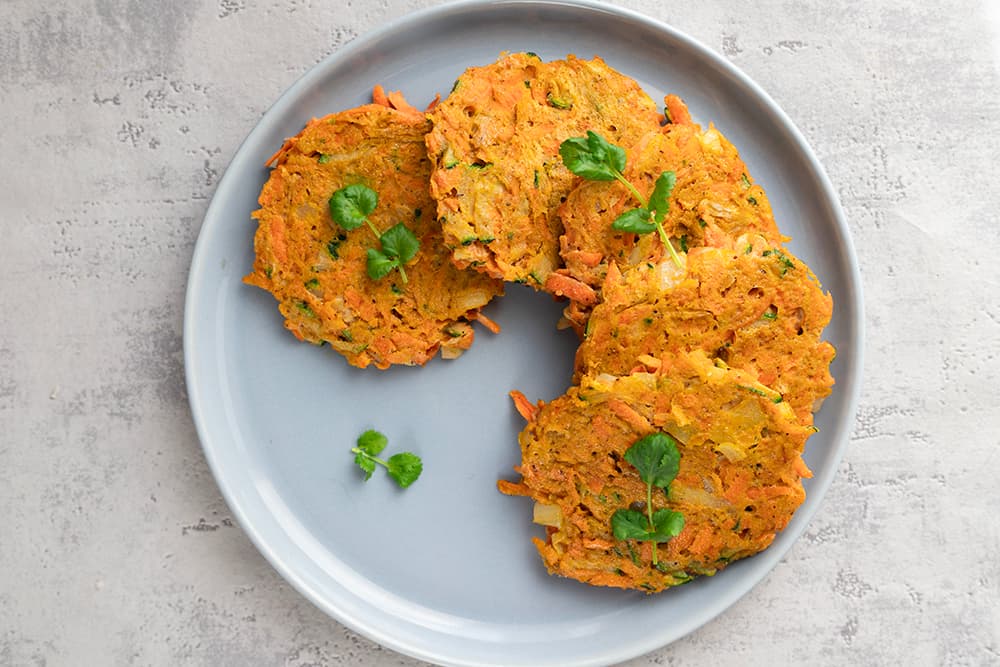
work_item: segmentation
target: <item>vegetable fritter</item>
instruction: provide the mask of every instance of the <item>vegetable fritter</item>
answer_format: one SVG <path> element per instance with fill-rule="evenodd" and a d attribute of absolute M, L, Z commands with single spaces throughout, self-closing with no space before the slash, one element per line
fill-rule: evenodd
<path fill-rule="evenodd" d="M 657 263 L 642 264 L 622 272 L 612 263 L 602 290 L 603 301 L 594 309 L 576 359 L 576 375 L 607 373 L 620 375 L 658 365 L 661 359 L 696 348 L 750 374 L 791 405 L 801 423 L 812 424 L 812 413 L 829 393 L 834 380 L 828 370 L 835 349 L 819 337 L 831 318 L 832 302 L 808 267 L 786 250 L 770 245 L 762 236 L 741 236 L 729 248 L 698 247 L 687 252 L 685 270 L 678 269 L 667 259 Z"/>
<path fill-rule="evenodd" d="M 655 105 L 635 81 L 608 67 L 600 58 L 582 60 L 570 55 L 564 60 L 544 62 L 532 54 L 510 54 L 491 65 L 468 69 L 456 82 L 452 93 L 429 114 L 433 127 L 425 142 L 434 167 L 430 191 L 438 203 L 437 213 L 455 261 L 506 281 L 524 282 L 540 290 L 551 271 L 561 266 L 558 240 L 563 228 L 555 212 L 577 181 L 559 159 L 559 144 L 565 139 L 592 129 L 616 142 L 631 146 L 644 134 L 659 127 L 660 115 Z"/>
<path fill-rule="evenodd" d="M 649 195 L 658 176 L 665 171 L 672 171 L 676 178 L 664 229 L 679 250 L 708 245 L 722 245 L 741 234 L 753 232 L 760 234 L 776 245 L 784 241 L 775 223 L 768 199 L 760 186 L 754 184 L 735 147 L 714 127 L 704 130 L 692 122 L 680 98 L 667 96 L 667 109 L 672 111 L 674 122 L 644 136 L 635 144 L 627 147 L 627 163 L 624 175 L 645 197 Z M 618 181 L 585 181 L 570 193 L 558 212 L 565 231 L 560 239 L 560 254 L 566 266 L 549 279 L 548 290 L 568 297 L 574 302 L 567 308 L 566 317 L 579 331 L 586 322 L 594 298 L 581 285 L 574 290 L 569 284 L 572 280 L 581 282 L 591 290 L 599 289 L 612 262 L 623 268 L 645 261 L 656 261 L 663 255 L 664 247 L 653 235 L 641 236 L 614 230 L 611 225 L 620 214 L 637 204 L 627 188 Z M 577 294 L 588 295 L 581 301 Z"/>
<path fill-rule="evenodd" d="M 385 95 L 380 87 L 375 88 L 375 103 L 312 120 L 299 135 L 288 140 L 269 162 L 274 167 L 260 195 L 254 269 L 244 280 L 274 294 L 288 329 L 299 339 L 318 344 L 327 343 L 356 367 L 425 364 L 440 349 L 443 357 L 455 357 L 472 344 L 474 334 L 470 322 L 478 317 L 478 310 L 503 291 L 503 284 L 484 275 L 455 268 L 443 243 L 429 192 L 430 166 L 423 139 L 430 126 L 425 117 L 396 93 Z M 420 249 L 406 267 L 409 280 L 404 284 L 398 271 L 375 281 L 366 272 L 366 250 L 377 242 L 366 225 L 346 232 L 332 220 L 328 201 L 338 189 L 360 183 L 378 192 L 380 203 L 368 219 L 382 232 L 402 222 L 419 238 Z"/>
<path fill-rule="evenodd" d="M 604 374 L 586 377 L 566 394 L 549 403 L 531 407 L 521 395 L 515 401 L 530 422 L 520 436 L 522 481 L 497 483 L 503 493 L 528 496 L 535 500 L 535 521 L 548 527 L 546 540 L 533 540 L 550 572 L 592 584 L 656 592 L 686 582 L 698 575 L 711 575 L 733 560 L 753 555 L 769 545 L 804 499 L 801 478 L 812 476 L 800 455 L 812 429 L 799 423 L 789 405 L 747 373 L 714 362 L 702 351 L 665 358 L 657 371 L 620 377 Z M 683 514 L 685 526 L 678 536 L 658 545 L 658 563 L 653 566 L 651 542 L 641 540 L 616 540 L 612 534 L 611 519 L 617 509 L 646 510 L 647 487 L 636 470 L 623 460 L 625 452 L 640 438 L 658 432 L 669 433 L 678 443 L 680 467 L 666 494 L 659 491 L 652 496 L 654 510 L 666 508 Z"/>

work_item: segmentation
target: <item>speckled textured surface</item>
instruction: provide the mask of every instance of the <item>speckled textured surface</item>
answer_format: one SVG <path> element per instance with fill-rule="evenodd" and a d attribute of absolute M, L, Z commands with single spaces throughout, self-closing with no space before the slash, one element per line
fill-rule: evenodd
<path fill-rule="evenodd" d="M 181 335 L 185 278 L 202 216 L 229 158 L 266 108 L 306 69 L 356 36 L 428 1 L 201 0 L 161 3 L 128 0 L 6 0 L 0 7 L 0 151 L 6 163 L 0 197 L 3 224 L 0 340 L 0 665 L 418 665 L 340 627 L 286 585 L 235 526 L 202 457 L 185 398 Z M 745 598 L 700 631 L 627 665 L 858 664 L 1000 664 L 1000 492 L 992 478 L 1000 461 L 1000 274 L 995 206 L 1000 190 L 990 164 L 1000 156 L 1000 14 L 991 2 L 798 2 L 771 0 L 742 5 L 710 0 L 688 8 L 644 0 L 621 3 L 673 24 L 724 55 L 761 84 L 799 125 L 826 168 L 842 199 L 860 257 L 866 297 L 868 352 L 860 414 L 842 468 L 813 524 L 778 568 Z"/>

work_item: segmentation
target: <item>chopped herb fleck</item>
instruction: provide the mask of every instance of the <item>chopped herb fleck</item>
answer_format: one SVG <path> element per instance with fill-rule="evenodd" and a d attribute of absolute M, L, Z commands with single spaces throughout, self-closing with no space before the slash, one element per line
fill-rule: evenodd
<path fill-rule="evenodd" d="M 553 96 L 551 92 L 546 95 L 546 99 L 549 105 L 557 109 L 566 110 L 572 109 L 573 106 L 572 102 Z"/>
<path fill-rule="evenodd" d="M 339 259 L 339 245 L 348 238 L 345 234 L 340 234 L 328 242 L 326 248 L 328 253 L 332 259 Z"/>
<path fill-rule="evenodd" d="M 793 261 L 789 258 L 779 249 L 767 249 L 761 255 L 766 257 L 772 255 L 777 258 L 782 267 L 780 275 L 784 276 L 789 269 L 793 269 L 795 266 Z"/>

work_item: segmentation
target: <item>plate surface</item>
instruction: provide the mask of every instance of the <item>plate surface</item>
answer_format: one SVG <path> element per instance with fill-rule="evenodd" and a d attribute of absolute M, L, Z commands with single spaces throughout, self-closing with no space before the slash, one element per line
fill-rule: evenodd
<path fill-rule="evenodd" d="M 292 86 L 265 115 L 236 154 L 216 192 L 200 233 L 189 278 L 184 331 L 187 381 L 193 415 L 208 460 L 231 510 L 258 548 L 290 583 L 335 619 L 391 648 L 429 661 L 459 665 L 602 665 L 631 658 L 673 641 L 708 621 L 743 595 L 773 567 L 805 527 L 833 477 L 852 425 L 859 386 L 862 333 L 860 280 L 848 232 L 831 186 L 799 133 L 765 93 L 723 59 L 669 27 L 623 9 L 598 4 L 562 2 L 455 3 L 407 16 L 342 48 Z M 713 122 L 739 148 L 755 179 L 766 188 L 782 231 L 794 238 L 790 248 L 809 263 L 836 301 L 827 337 L 839 350 L 832 370 L 838 384 L 816 419 L 821 432 L 809 440 L 805 459 L 816 475 L 806 482 L 807 500 L 770 549 L 718 574 L 657 596 L 593 588 L 547 575 L 529 540 L 543 531 L 531 524 L 531 501 L 500 495 L 494 480 L 514 477 L 521 423 L 506 394 L 515 387 L 533 399 L 559 396 L 569 384 L 576 339 L 555 329 L 560 306 L 544 295 L 514 285 L 485 312 L 504 327 L 498 337 L 480 329 L 474 347 L 457 361 L 436 359 L 423 368 L 358 371 L 329 350 L 297 342 L 284 329 L 272 296 L 239 282 L 251 267 L 256 197 L 268 174 L 263 162 L 310 118 L 367 102 L 374 83 L 403 91 L 414 106 L 426 105 L 468 66 L 492 63 L 501 51 L 532 50 L 545 59 L 597 55 L 639 82 L 657 100 L 667 91 L 682 95 L 699 123 Z M 382 474 L 363 484 L 348 452 L 359 432 L 374 427 L 389 435 L 391 452 L 410 450 L 422 455 L 426 471 L 414 486 L 401 492 Z"/>

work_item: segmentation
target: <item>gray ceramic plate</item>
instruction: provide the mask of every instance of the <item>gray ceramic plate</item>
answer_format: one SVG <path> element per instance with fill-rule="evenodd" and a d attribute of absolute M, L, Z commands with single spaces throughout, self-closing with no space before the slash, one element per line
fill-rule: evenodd
<path fill-rule="evenodd" d="M 679 638 L 726 609 L 772 569 L 807 524 L 833 477 L 853 420 L 861 363 L 861 301 L 857 268 L 846 226 L 829 182 L 799 133 L 764 92 L 724 60 L 670 27 L 607 4 L 560 2 L 464 2 L 409 15 L 344 47 L 294 84 L 262 119 L 232 160 L 206 215 L 191 267 L 185 317 L 185 357 L 192 410 L 208 461 L 235 516 L 263 554 L 292 585 L 340 622 L 393 649 L 431 661 L 455 665 L 556 666 L 608 664 L 642 654 Z M 697 122 L 713 122 L 739 147 L 755 178 L 766 187 L 782 230 L 795 238 L 791 249 L 810 263 L 834 297 L 837 309 L 827 335 L 840 351 L 832 369 L 839 384 L 817 418 L 821 432 L 809 441 L 806 459 L 816 476 L 807 483 L 808 499 L 770 549 L 717 575 L 657 596 L 594 588 L 547 576 L 529 540 L 542 531 L 531 524 L 530 501 L 499 495 L 494 480 L 511 477 L 519 456 L 516 436 L 522 424 L 506 394 L 516 387 L 533 399 L 555 397 L 567 388 L 576 341 L 571 334 L 555 331 L 560 307 L 547 297 L 515 286 L 486 312 L 505 329 L 498 337 L 482 331 L 471 351 L 456 361 L 435 360 L 423 368 L 358 371 L 327 349 L 296 342 L 284 329 L 272 297 L 239 281 L 251 269 L 255 198 L 267 175 L 264 160 L 311 117 L 367 102 L 373 83 L 400 90 L 418 107 L 447 90 L 465 67 L 493 62 L 501 51 L 531 50 L 546 59 L 599 54 L 612 66 L 637 79 L 655 99 L 669 89 L 686 99 Z M 407 491 L 397 490 L 383 474 L 363 484 L 348 451 L 357 435 L 371 426 L 386 432 L 394 450 L 410 449 L 424 457 L 425 475 Z"/>

